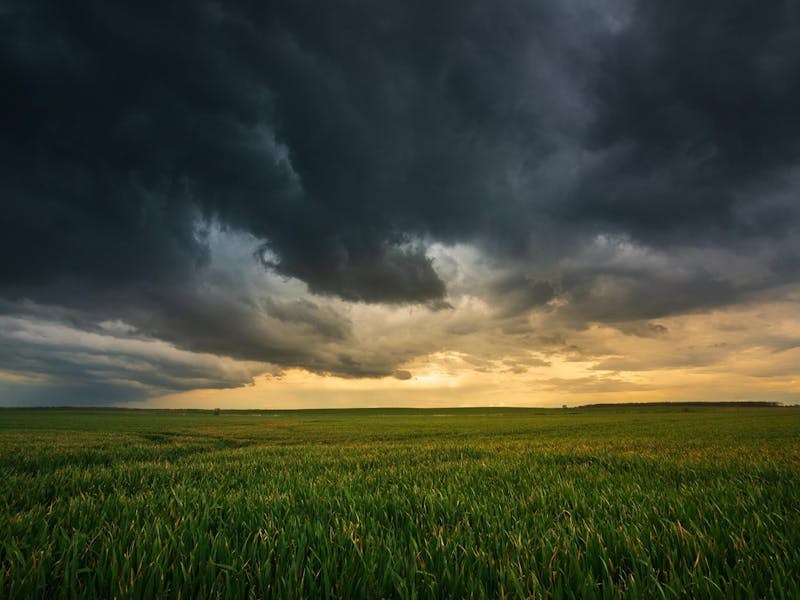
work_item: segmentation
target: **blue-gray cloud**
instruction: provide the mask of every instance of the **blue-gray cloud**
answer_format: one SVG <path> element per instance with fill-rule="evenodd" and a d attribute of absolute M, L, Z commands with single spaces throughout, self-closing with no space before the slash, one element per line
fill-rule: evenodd
<path fill-rule="evenodd" d="M 190 351 L 354 376 L 389 375 L 418 348 L 389 353 L 374 361 L 352 359 L 352 322 L 321 300 L 448 307 L 448 280 L 431 255 L 430 243 L 470 244 L 500 273 L 473 285 L 473 292 L 497 307 L 496 326 L 518 334 L 527 328 L 518 318 L 530 310 L 549 310 L 569 328 L 597 320 L 618 325 L 739 302 L 798 280 L 800 141 L 800 11 L 793 2 L 751 3 L 538 2 L 346 3 L 85 2 L 69 6 L 45 0 L 6 3 L 0 13 L 0 198 L 0 295 L 19 316 L 26 300 L 88 331 L 98 322 L 120 319 L 145 335 Z M 251 240 L 248 278 L 259 268 L 303 282 L 314 298 L 272 297 L 229 272 L 243 267 L 212 257 L 214 228 Z M 751 262 L 738 274 L 720 262 Z M 613 253 L 596 240 L 617 239 Z"/>

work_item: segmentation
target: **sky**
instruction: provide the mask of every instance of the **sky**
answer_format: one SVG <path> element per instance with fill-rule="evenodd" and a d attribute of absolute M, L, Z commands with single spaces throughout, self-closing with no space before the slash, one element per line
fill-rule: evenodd
<path fill-rule="evenodd" d="M 284 408 L 371 406 L 555 406 L 607 402 L 754 400 L 800 404 L 800 5 L 794 1 L 465 0 L 226 2 L 187 0 L 153 2 L 3 0 L 0 8 L 0 406 L 82 406 Z"/>

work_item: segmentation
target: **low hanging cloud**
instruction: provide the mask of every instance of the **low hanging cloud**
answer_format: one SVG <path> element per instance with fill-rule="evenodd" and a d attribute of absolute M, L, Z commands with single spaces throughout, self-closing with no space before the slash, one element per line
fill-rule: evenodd
<path fill-rule="evenodd" d="M 236 360 L 181 350 L 160 340 L 132 337 L 128 328 L 122 331 L 118 324 L 90 332 L 55 321 L 1 315 L 0 320 L 0 358 L 4 369 L 0 373 L 0 389 L 7 393 L 11 390 L 22 404 L 81 404 L 112 403 L 161 394 L 172 391 L 205 388 L 234 387 L 249 383 L 255 375 L 267 372 L 280 372 L 274 365 Z"/>
<path fill-rule="evenodd" d="M 603 343 L 568 352 L 573 340 L 598 323 L 639 339 L 668 339 L 659 320 L 783 296 L 800 278 L 800 126 L 795 107 L 800 101 L 800 11 L 789 1 L 760 6 L 722 2 L 483 2 L 336 4 L 207 2 L 62 4 L 7 1 L 0 15 L 0 76 L 6 84 L 0 103 L 0 311 L 6 322 L 0 345 L 10 375 L 78 383 L 81 390 L 105 382 L 134 396 L 168 390 L 242 385 L 256 373 L 295 367 L 326 375 L 411 379 L 408 361 L 468 344 L 481 364 L 503 355 L 514 372 L 548 363 L 547 355 L 561 353 L 623 364 Z M 187 354 L 162 370 L 126 351 L 111 350 L 105 338 L 166 346 Z M 64 341 L 60 327 L 89 337 L 73 359 L 19 331 Z M 208 367 L 207 355 L 248 366 L 223 372 Z M 127 356 L 100 366 L 101 354 Z"/>

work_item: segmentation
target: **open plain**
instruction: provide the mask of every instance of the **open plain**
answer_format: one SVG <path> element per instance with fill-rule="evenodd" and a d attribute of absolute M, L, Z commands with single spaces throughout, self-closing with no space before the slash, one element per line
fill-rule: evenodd
<path fill-rule="evenodd" d="M 679 597 L 799 597 L 800 588 L 800 410 L 788 408 L 658 406 L 569 409 L 356 410 L 238 412 L 91 410 L 1 410 L 0 418 L 0 597 L 182 598 L 271 597 Z"/>

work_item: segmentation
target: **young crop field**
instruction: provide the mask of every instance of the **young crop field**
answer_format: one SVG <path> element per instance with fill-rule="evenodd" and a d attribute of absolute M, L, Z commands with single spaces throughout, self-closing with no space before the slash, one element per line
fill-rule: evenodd
<path fill-rule="evenodd" d="M 543 598 L 800 597 L 800 409 L 781 408 L 682 407 L 612 408 L 560 410 L 511 409 L 212 412 L 47 410 L 0 410 L 0 598 L 282 598 L 305 597 L 370 598 Z"/>

